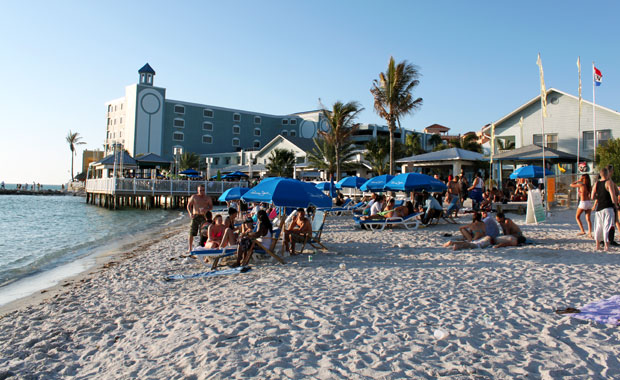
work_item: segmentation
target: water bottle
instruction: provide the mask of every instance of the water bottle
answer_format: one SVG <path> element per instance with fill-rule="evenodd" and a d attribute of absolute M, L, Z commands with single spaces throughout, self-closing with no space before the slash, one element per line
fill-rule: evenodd
<path fill-rule="evenodd" d="M 308 258 L 308 262 L 312 262 L 312 255 L 309 255 Z"/>

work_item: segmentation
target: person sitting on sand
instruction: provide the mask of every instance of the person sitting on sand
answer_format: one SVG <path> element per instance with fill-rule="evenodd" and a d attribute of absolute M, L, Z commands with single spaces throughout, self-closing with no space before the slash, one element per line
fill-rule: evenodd
<path fill-rule="evenodd" d="M 260 241 L 263 246 L 267 247 L 271 246 L 271 242 L 273 230 L 272 224 L 265 210 L 260 210 L 257 215 L 258 223 L 256 230 L 254 232 L 252 219 L 248 218 L 243 225 L 243 230 L 240 234 L 239 239 L 239 243 L 237 251 L 237 259 L 234 266 L 247 265 L 250 259 L 250 256 L 255 246 L 255 241 Z"/>
<path fill-rule="evenodd" d="M 226 228 L 223 222 L 222 216 L 218 214 L 214 218 L 214 222 L 208 229 L 208 239 L 205 245 L 206 248 L 219 248 Z"/>
<path fill-rule="evenodd" d="M 577 235 L 586 235 L 580 216 L 585 213 L 585 217 L 588 227 L 587 237 L 592 238 L 592 227 L 591 214 L 593 206 L 593 202 L 591 199 L 591 193 L 592 189 L 590 176 L 584 173 L 579 180 L 572 183 L 569 187 L 578 188 L 579 196 L 579 202 L 575 217 L 581 232 Z"/>
<path fill-rule="evenodd" d="M 427 224 L 433 219 L 439 217 L 443 211 L 442 207 L 435 197 L 431 196 L 425 189 L 422 193 L 425 199 L 425 213 L 422 218 L 422 223 Z"/>
<path fill-rule="evenodd" d="M 308 234 L 312 232 L 312 228 L 310 220 L 305 216 L 305 211 L 303 208 L 299 208 L 295 217 L 292 222 L 290 227 L 284 230 L 284 240 L 285 250 L 290 253 L 291 257 L 295 255 L 295 243 L 304 243 Z M 291 246 L 289 250 L 289 248 L 289 242 Z"/>
<path fill-rule="evenodd" d="M 505 217 L 504 212 L 497 212 L 496 219 L 502 229 L 504 235 L 495 238 L 495 248 L 505 247 L 510 246 L 517 246 L 521 244 L 525 243 L 526 239 L 523 235 L 519 227 L 510 219 Z"/>
<path fill-rule="evenodd" d="M 492 215 L 489 215 L 487 211 L 482 211 L 481 214 L 483 223 L 485 224 L 486 234 L 492 238 L 492 242 L 495 242 L 495 240 L 500 234 L 499 227 L 495 219 Z"/>
<path fill-rule="evenodd" d="M 219 248 L 224 248 L 228 246 L 232 246 L 237 244 L 240 229 L 235 228 L 233 220 L 234 220 L 232 216 L 227 216 L 224 220 L 224 234 L 222 237 L 221 242 Z"/>
<path fill-rule="evenodd" d="M 450 241 L 444 244 L 443 247 L 448 247 L 452 246 L 453 250 L 482 248 L 486 248 L 492 244 L 492 238 L 486 234 L 486 229 L 485 224 L 482 220 L 482 217 L 480 213 L 476 212 L 472 216 L 472 223 L 459 229 L 465 238 L 465 241 L 461 240 L 456 240 Z"/>

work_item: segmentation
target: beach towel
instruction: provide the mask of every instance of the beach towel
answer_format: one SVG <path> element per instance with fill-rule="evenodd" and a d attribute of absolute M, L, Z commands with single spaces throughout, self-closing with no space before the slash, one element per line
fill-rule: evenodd
<path fill-rule="evenodd" d="M 179 280 L 196 278 L 200 278 L 216 276 L 227 275 L 242 273 L 249 271 L 252 268 L 248 266 L 241 266 L 239 267 L 221 270 L 216 270 L 205 272 L 201 272 L 193 274 L 185 275 L 169 275 L 164 278 L 165 281 Z"/>
<path fill-rule="evenodd" d="M 617 325 L 620 320 L 620 295 L 616 295 L 607 299 L 591 302 L 580 309 L 580 313 L 571 315 L 571 317 L 584 320 L 589 320 L 600 323 Z"/>

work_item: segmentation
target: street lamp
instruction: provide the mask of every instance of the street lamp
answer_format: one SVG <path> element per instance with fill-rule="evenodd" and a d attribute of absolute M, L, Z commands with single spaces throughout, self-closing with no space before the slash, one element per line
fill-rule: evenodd
<path fill-rule="evenodd" d="M 183 148 L 179 146 L 175 146 L 173 149 L 173 151 L 175 159 L 175 174 L 178 178 L 179 172 L 179 156 L 182 155 L 183 149 Z"/>
<path fill-rule="evenodd" d="M 207 180 L 211 179 L 210 178 L 210 169 L 212 161 L 212 158 L 210 157 L 206 157 L 205 160 L 206 160 L 207 170 Z"/>

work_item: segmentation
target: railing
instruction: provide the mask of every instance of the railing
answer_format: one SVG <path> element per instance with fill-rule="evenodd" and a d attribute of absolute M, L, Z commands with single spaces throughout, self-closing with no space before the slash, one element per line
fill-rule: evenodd
<path fill-rule="evenodd" d="M 204 185 L 207 194 L 220 194 L 229 188 L 240 187 L 248 187 L 247 181 L 232 182 L 220 181 L 171 180 L 162 180 L 127 178 L 101 178 L 99 179 L 87 179 L 86 184 L 86 192 L 93 193 L 119 194 L 162 195 L 190 195 L 196 193 L 199 185 Z"/>

